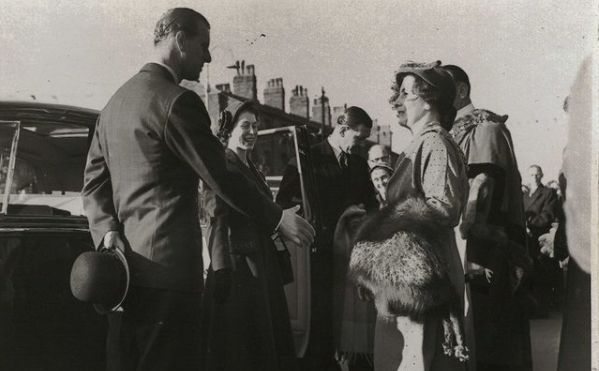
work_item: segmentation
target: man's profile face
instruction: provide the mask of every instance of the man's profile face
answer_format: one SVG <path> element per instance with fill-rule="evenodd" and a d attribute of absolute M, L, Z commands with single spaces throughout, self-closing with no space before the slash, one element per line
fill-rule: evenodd
<path fill-rule="evenodd" d="M 342 150 L 346 152 L 350 152 L 354 147 L 365 140 L 369 137 L 372 129 L 363 124 L 360 124 L 354 129 L 349 126 L 346 126 L 346 129 L 343 133 L 343 142 L 341 146 Z"/>
<path fill-rule="evenodd" d="M 184 78 L 188 80 L 195 81 L 199 80 L 200 73 L 202 70 L 204 63 L 211 63 L 211 56 L 209 51 L 210 41 L 210 30 L 203 22 L 199 21 L 197 22 L 198 31 L 196 35 L 186 38 L 185 48 L 186 48 L 184 55 L 183 61 L 185 72 L 186 72 Z"/>

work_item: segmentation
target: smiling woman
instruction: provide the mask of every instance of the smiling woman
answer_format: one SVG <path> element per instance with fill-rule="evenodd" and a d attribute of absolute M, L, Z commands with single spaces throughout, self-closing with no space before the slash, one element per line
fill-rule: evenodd
<path fill-rule="evenodd" d="M 274 242 L 269 234 L 260 229 L 255 221 L 231 208 L 210 189 L 206 189 L 202 194 L 208 221 L 206 237 L 210 254 L 210 266 L 206 281 L 204 315 L 206 324 L 205 329 L 207 370 L 291 370 L 296 369 L 295 352 L 284 285 L 294 281 L 289 252 L 284 244 Z M 264 177 L 250 159 L 249 155 L 256 143 L 259 124 L 259 118 L 252 102 L 236 102 L 230 104 L 220 115 L 218 136 L 226 147 L 227 169 L 234 174 L 235 179 L 246 178 L 255 184 L 258 189 L 270 198 L 272 195 Z"/>

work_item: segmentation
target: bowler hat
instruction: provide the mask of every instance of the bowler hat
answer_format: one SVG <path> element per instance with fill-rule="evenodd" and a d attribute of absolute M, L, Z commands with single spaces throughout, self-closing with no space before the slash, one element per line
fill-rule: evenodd
<path fill-rule="evenodd" d="M 85 252 L 78 256 L 73 265 L 71 272 L 70 281 L 71 291 L 76 298 L 84 302 L 92 303 L 98 313 L 103 314 L 117 310 L 124 301 L 128 291 L 130 280 L 129 268 L 124 255 L 119 249 L 101 249 L 103 250 Z"/>

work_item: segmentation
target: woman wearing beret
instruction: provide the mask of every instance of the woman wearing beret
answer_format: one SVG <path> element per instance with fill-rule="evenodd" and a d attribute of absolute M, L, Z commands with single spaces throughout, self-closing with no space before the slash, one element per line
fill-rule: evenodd
<path fill-rule="evenodd" d="M 206 370 L 253 370 L 257 371 L 270 370 L 284 371 L 297 369 L 293 340 L 284 289 L 284 285 L 293 280 L 288 250 L 281 244 L 275 245 L 268 231 L 262 230 L 256 222 L 228 206 L 210 190 L 205 190 L 203 196 L 209 217 L 208 240 L 211 262 L 204 295 L 205 334 Z M 262 175 L 248 157 L 256 142 L 259 120 L 251 102 L 230 104 L 221 114 L 219 137 L 226 145 L 226 156 L 228 170 L 255 183 L 257 188 L 272 198 L 271 192 Z"/>
<path fill-rule="evenodd" d="M 374 348 L 374 362 L 376 371 L 440 371 L 465 370 L 468 354 L 463 334 L 464 271 L 454 236 L 454 229 L 457 225 L 466 202 L 468 187 L 465 164 L 459 148 L 448 133 L 455 116 L 455 110 L 452 106 L 455 90 L 451 77 L 439 67 L 439 63 L 425 65 L 412 63 L 401 67 L 396 74 L 390 103 L 397 114 L 399 124 L 412 132 L 413 139 L 397 160 L 394 171 L 387 185 L 387 206 L 365 222 L 359 232 L 350 263 L 350 273 L 358 284 L 372 292 L 378 312 Z M 441 311 L 440 307 L 451 307 L 451 310 Z M 413 255 L 416 250 L 422 255 Z M 436 291 L 431 293 L 431 284 Z M 429 283 L 426 277 L 433 277 Z"/>

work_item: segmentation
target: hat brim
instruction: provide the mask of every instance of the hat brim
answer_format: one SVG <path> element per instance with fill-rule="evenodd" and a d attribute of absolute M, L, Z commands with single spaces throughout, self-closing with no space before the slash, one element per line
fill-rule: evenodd
<path fill-rule="evenodd" d="M 126 298 L 129 289 L 130 283 L 130 272 L 128 264 L 123 252 L 120 249 L 116 248 L 109 251 L 112 253 L 114 253 L 124 266 L 126 275 L 126 283 L 125 288 L 122 295 L 117 304 L 112 307 L 108 308 L 103 304 L 93 304 L 94 309 L 100 314 L 105 314 L 118 311 Z"/>

